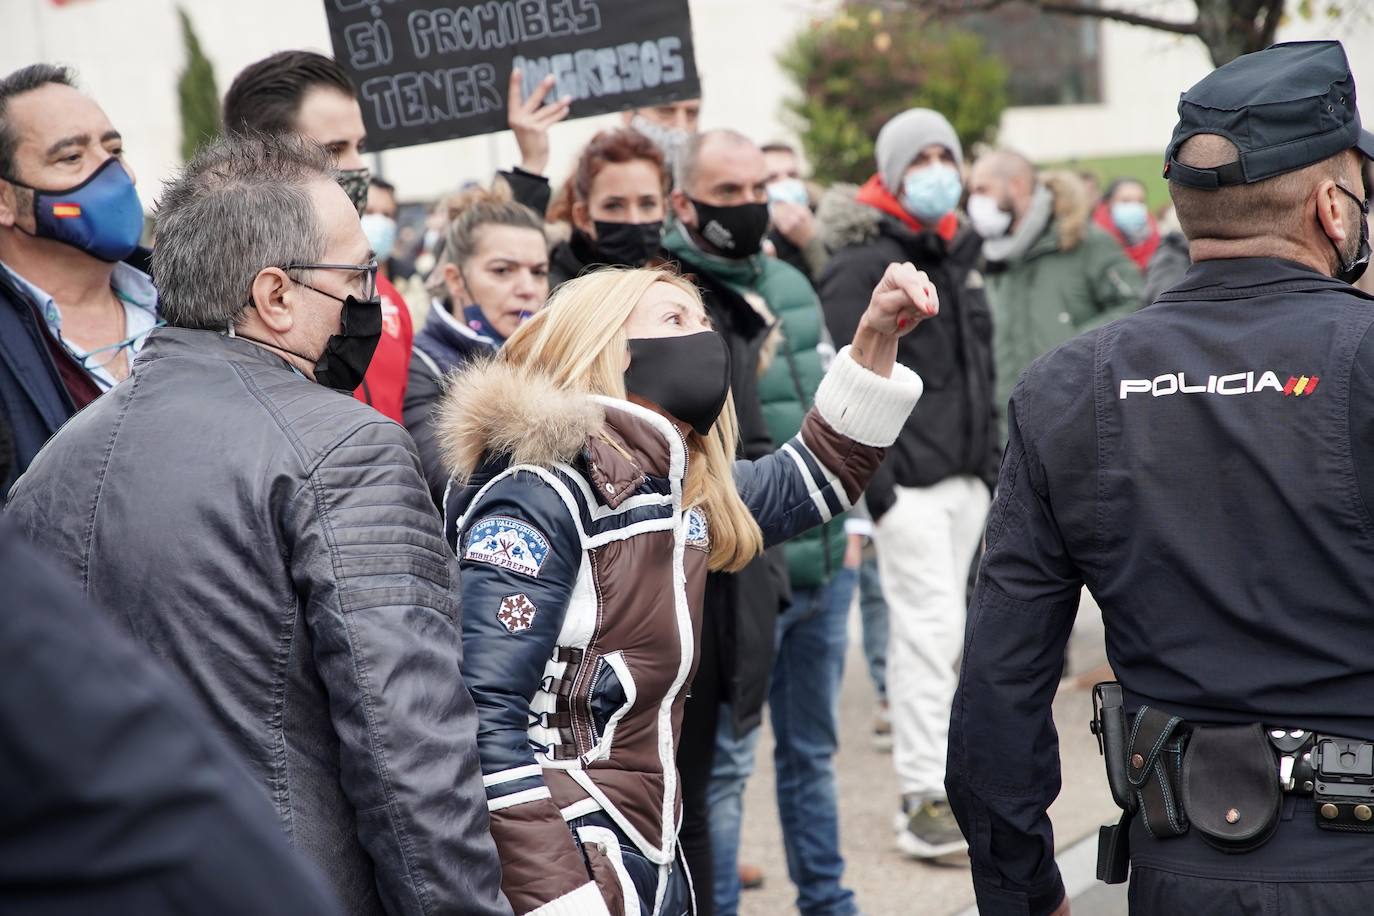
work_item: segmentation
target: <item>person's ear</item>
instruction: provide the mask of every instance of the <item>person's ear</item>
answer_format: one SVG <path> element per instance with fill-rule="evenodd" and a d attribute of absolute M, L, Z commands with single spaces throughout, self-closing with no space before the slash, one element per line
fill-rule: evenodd
<path fill-rule="evenodd" d="M 256 312 L 264 325 L 279 336 L 289 333 L 294 325 L 294 310 L 295 304 L 294 285 L 284 270 L 276 267 L 269 267 L 259 272 L 251 286 L 251 298 Z"/>
<path fill-rule="evenodd" d="M 1332 179 L 1326 179 L 1319 184 L 1315 193 L 1315 203 L 1318 221 L 1325 235 L 1339 247 L 1339 243 L 1344 242 L 1347 237 L 1347 227 L 1345 217 L 1345 207 L 1343 200 L 1346 196 Z"/>
<path fill-rule="evenodd" d="M 571 212 L 573 226 L 594 240 L 596 237 L 594 224 L 590 217 L 589 205 L 582 201 L 574 201 Z"/>
<path fill-rule="evenodd" d="M 473 303 L 462 277 L 462 273 L 456 264 L 450 262 L 443 265 L 442 272 L 443 282 L 450 298 L 450 302 L 461 307 L 465 307 Z"/>
<path fill-rule="evenodd" d="M 0 227 L 9 228 L 16 226 L 21 221 L 21 213 L 32 208 L 32 200 L 30 196 L 8 181 L 0 179 Z M 23 206 L 27 201 L 28 207 Z"/>
<path fill-rule="evenodd" d="M 694 206 L 681 188 L 674 188 L 671 193 L 670 200 L 673 210 L 679 222 L 693 228 L 698 228 L 698 215 Z"/>

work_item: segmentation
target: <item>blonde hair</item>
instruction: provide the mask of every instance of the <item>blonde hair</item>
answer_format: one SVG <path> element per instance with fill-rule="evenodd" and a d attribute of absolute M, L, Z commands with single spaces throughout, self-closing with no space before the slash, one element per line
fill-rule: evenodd
<path fill-rule="evenodd" d="M 689 282 L 671 270 L 656 268 L 627 269 L 604 268 L 562 284 L 541 311 L 524 323 L 500 350 L 497 358 L 517 366 L 537 365 L 561 389 L 625 399 L 624 371 L 629 341 L 624 328 L 634 308 L 655 283 L 667 283 L 685 291 L 701 307 L 700 292 Z M 706 437 L 689 430 L 686 435 L 689 459 L 683 497 L 684 510 L 699 506 L 710 522 L 711 542 L 708 566 L 713 571 L 737 572 L 763 551 L 763 538 L 759 526 L 739 496 L 734 484 L 733 463 L 738 437 L 737 421 L 732 396 L 728 396 L 723 411 Z"/>

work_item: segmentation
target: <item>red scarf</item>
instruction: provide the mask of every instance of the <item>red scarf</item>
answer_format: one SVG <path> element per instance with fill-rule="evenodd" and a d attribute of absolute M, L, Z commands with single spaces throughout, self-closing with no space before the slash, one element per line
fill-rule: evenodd
<path fill-rule="evenodd" d="M 1128 255 L 1144 273 L 1152 257 L 1159 246 L 1161 238 L 1156 221 L 1152 215 L 1148 217 L 1149 232 L 1145 239 L 1132 246 L 1116 226 L 1111 216 L 1109 204 L 1104 201 L 1098 205 L 1093 215 L 1093 221 L 1116 240 Z"/>
<path fill-rule="evenodd" d="M 882 182 L 880 176 L 875 174 L 859 190 L 856 197 L 858 202 L 872 207 L 899 220 L 914 232 L 918 233 L 930 230 L 908 212 Z M 945 242 L 951 241 L 957 233 L 959 226 L 958 216 L 952 211 L 942 216 L 933 229 Z"/>

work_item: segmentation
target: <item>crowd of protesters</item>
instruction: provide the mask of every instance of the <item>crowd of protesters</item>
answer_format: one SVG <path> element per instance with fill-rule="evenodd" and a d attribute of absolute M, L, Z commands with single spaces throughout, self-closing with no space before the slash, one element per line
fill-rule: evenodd
<path fill-rule="evenodd" d="M 0 708 L 28 808 L 7 814 L 0 880 L 23 874 L 60 910 L 161 913 L 210 898 L 226 912 L 734 914 L 759 873 L 738 858 L 743 797 L 766 709 L 773 727 L 778 817 L 801 913 L 857 914 L 863 901 L 845 886 L 835 774 L 839 693 L 855 599 L 876 697 L 874 740 L 893 752 L 895 845 L 913 858 L 938 859 L 965 849 L 945 796 L 945 749 L 970 584 L 1002 452 L 1007 394 L 1031 361 L 1074 335 L 1142 307 L 1188 270 L 1187 244 L 1168 214 L 1152 214 L 1143 183 L 1123 177 L 1097 196 L 1078 175 L 1043 171 L 1012 149 L 966 150 L 941 111 L 898 112 L 877 134 L 873 177 L 861 186 L 809 184 L 796 149 L 726 129 L 698 131 L 701 99 L 634 111 L 586 144 L 569 176 L 548 176 L 551 128 L 569 113 L 548 82 L 510 107 L 521 163 L 434 206 L 422 236 L 397 225 L 405 189 L 370 174 L 355 87 L 331 58 L 290 50 L 246 67 L 224 98 L 224 133 L 157 196 L 152 250 L 140 246 L 145 214 L 119 131 L 64 67 L 37 63 L 0 78 L 0 560 L 17 613 L 0 625 L 7 684 L 43 701 Z M 121 854 L 82 849 L 118 828 Z"/>

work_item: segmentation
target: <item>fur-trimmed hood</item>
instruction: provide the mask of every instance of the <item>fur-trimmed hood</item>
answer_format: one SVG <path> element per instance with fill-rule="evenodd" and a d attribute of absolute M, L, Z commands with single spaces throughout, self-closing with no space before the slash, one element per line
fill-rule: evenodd
<path fill-rule="evenodd" d="M 878 238 L 883 215 L 880 211 L 857 200 L 858 185 L 839 183 L 830 187 L 823 195 L 817 208 L 816 219 L 821 239 L 829 250 L 834 251 L 853 246 L 867 244 Z"/>
<path fill-rule="evenodd" d="M 584 450 L 588 439 L 605 425 L 605 409 L 588 395 L 558 388 L 548 376 L 536 369 L 514 366 L 495 357 L 474 360 L 450 377 L 435 420 L 445 464 L 458 482 L 466 482 L 486 460 L 546 467 L 573 462 Z"/>
<path fill-rule="evenodd" d="M 1058 233 L 1059 248 L 1063 251 L 1070 251 L 1080 244 L 1087 233 L 1092 207 L 1082 180 L 1071 172 L 1059 170 L 1041 172 L 1040 181 L 1053 195 L 1052 223 Z"/>

